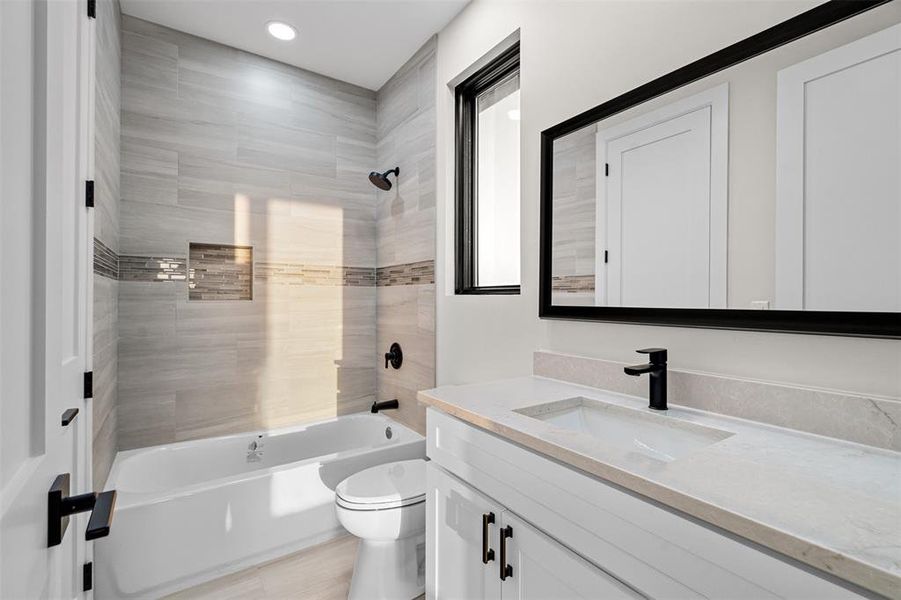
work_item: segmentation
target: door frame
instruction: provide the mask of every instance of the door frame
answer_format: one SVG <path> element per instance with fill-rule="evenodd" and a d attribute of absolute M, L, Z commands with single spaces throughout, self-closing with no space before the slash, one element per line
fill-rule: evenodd
<path fill-rule="evenodd" d="M 708 295 L 710 308 L 727 308 L 728 220 L 729 83 L 725 82 L 706 90 L 598 131 L 596 135 L 596 164 L 595 281 L 595 302 L 597 306 L 608 306 L 609 299 L 607 295 L 609 268 L 601 249 L 608 249 L 609 205 L 607 201 L 607 178 L 604 166 L 608 163 L 607 147 L 611 142 L 706 108 L 710 108 L 710 171 L 709 194 L 709 270 Z M 602 273 L 604 277 L 603 291 L 597 283 Z"/>

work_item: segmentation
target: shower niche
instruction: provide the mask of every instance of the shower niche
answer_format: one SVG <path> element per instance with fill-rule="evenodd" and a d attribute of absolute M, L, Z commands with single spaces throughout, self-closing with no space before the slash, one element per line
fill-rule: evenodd
<path fill-rule="evenodd" d="M 188 274 L 188 300 L 193 301 L 216 300 L 228 300 L 249 301 L 253 299 L 253 248 L 249 246 L 235 246 L 231 245 L 198 243 L 190 242 L 189 247 Z"/>

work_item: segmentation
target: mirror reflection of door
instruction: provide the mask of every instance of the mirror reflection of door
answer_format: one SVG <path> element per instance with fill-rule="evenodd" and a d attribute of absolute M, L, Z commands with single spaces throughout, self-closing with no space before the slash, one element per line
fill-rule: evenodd
<path fill-rule="evenodd" d="M 847 311 L 901 311 L 901 169 L 901 24 L 895 26 L 794 65 L 779 72 L 777 114 L 776 308 Z"/>
<path fill-rule="evenodd" d="M 597 137 L 597 182 L 595 299 L 596 305 L 641 307 L 696 308 L 726 308 L 727 173 L 728 165 L 728 86 L 725 84 L 598 132 Z"/>

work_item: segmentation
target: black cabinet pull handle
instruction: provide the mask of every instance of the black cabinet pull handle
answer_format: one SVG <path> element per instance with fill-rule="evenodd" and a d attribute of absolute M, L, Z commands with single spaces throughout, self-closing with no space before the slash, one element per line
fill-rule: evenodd
<path fill-rule="evenodd" d="M 495 523 L 495 516 L 493 512 L 482 514 L 482 560 L 483 564 L 487 564 L 494 559 L 495 555 L 494 550 L 489 548 L 489 524 Z"/>
<path fill-rule="evenodd" d="M 513 574 L 513 569 L 511 565 L 507 564 L 506 540 L 513 537 L 512 527 L 508 525 L 500 530 L 500 567 L 499 571 L 501 580 L 504 581 L 507 577 L 511 577 Z"/>

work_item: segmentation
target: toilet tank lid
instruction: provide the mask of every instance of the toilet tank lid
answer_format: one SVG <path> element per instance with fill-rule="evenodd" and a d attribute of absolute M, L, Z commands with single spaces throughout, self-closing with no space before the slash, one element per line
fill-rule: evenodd
<path fill-rule="evenodd" d="M 426 490 L 426 460 L 415 459 L 378 465 L 353 474 L 338 484 L 336 494 L 340 503 L 345 504 L 363 505 L 408 504 L 424 497 Z"/>

